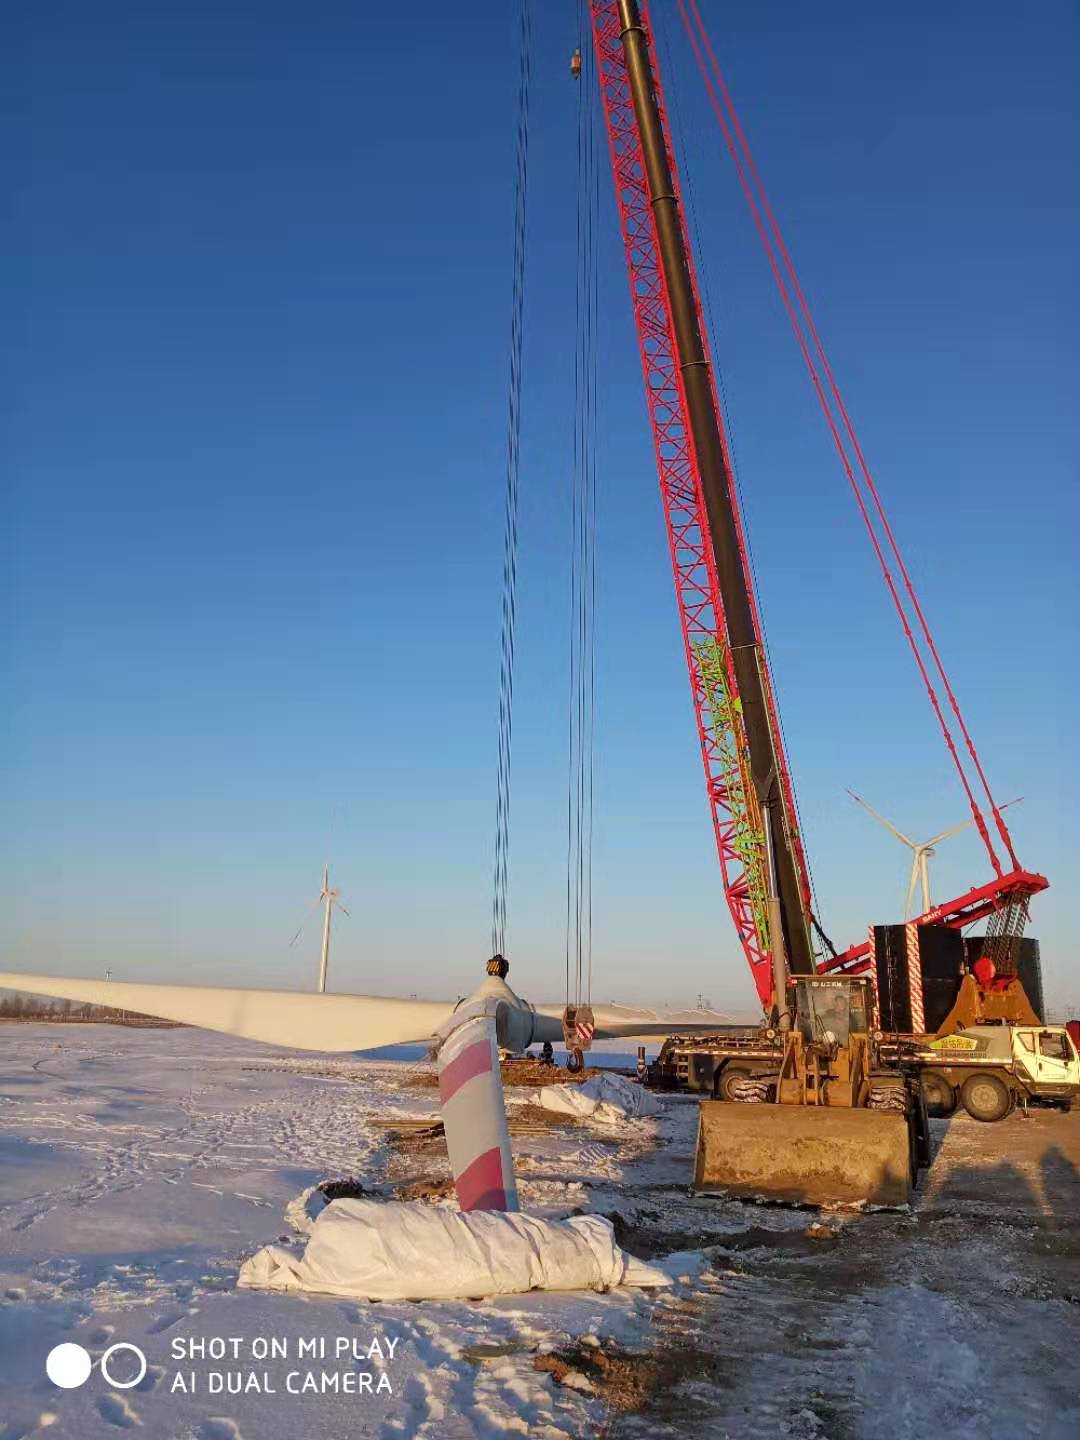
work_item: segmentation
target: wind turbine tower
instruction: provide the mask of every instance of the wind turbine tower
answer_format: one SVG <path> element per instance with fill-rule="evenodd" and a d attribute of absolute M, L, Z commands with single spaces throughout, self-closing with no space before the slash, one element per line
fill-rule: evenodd
<path fill-rule="evenodd" d="M 923 842 L 914 842 L 849 788 L 847 794 L 899 840 L 913 851 L 913 855 L 904 913 L 905 922 L 911 919 L 911 908 L 917 885 L 921 885 L 922 909 L 919 914 L 926 914 L 932 907 L 929 878 L 928 860 L 936 854 L 936 847 L 939 843 L 974 824 L 974 817 L 948 828 Z M 1003 804 L 1000 809 L 1020 802 L 1023 796 Z"/>
<path fill-rule="evenodd" d="M 347 917 L 350 913 L 340 900 L 340 890 L 329 887 L 328 866 L 324 865 L 322 888 L 313 906 L 323 905 L 325 909 L 318 986 L 319 993 L 325 993 L 326 987 L 332 919 L 332 911 L 336 905 Z M 293 937 L 290 946 L 294 946 L 299 939 L 305 928 L 303 924 Z"/>

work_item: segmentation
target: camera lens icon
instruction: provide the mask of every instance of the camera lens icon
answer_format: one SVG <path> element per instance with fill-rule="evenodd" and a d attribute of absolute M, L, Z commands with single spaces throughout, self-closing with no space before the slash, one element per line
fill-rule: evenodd
<path fill-rule="evenodd" d="M 147 1371 L 147 1360 L 144 1352 L 137 1346 L 129 1342 L 116 1342 L 104 1351 L 99 1362 L 102 1376 L 113 1389 L 124 1390 L 134 1388 L 143 1380 Z M 48 1378 L 60 1389 L 77 1389 L 89 1379 L 93 1366 L 93 1358 L 84 1347 L 76 1343 L 67 1342 L 54 1347 L 46 1358 L 45 1367 Z M 133 1378 L 119 1379 L 109 1372 L 109 1360 L 125 1350 L 137 1358 L 137 1368 Z"/>
<path fill-rule="evenodd" d="M 79 1344 L 68 1342 L 56 1346 L 49 1352 L 45 1364 L 46 1373 L 53 1384 L 62 1389 L 74 1389 L 84 1384 L 89 1377 L 92 1369 L 92 1358 L 87 1350 Z"/>

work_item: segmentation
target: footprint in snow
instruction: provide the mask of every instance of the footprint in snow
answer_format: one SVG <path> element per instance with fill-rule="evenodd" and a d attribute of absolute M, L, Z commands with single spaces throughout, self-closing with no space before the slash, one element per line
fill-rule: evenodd
<path fill-rule="evenodd" d="M 197 1308 L 193 1307 L 186 1310 L 179 1310 L 161 1315 L 148 1327 L 146 1333 L 150 1335 L 159 1334 L 177 1324 L 188 1317 L 197 1313 Z"/>
<path fill-rule="evenodd" d="M 236 1423 L 227 1417 L 210 1418 L 203 1422 L 198 1431 L 198 1440 L 242 1440 L 241 1433 Z"/>
<path fill-rule="evenodd" d="M 118 1428 L 132 1428 L 141 1426 L 142 1422 L 138 1414 L 125 1398 L 115 1394 L 108 1394 L 97 1401 L 98 1412 L 106 1422 Z"/>
<path fill-rule="evenodd" d="M 10 1421 L 0 1423 L 0 1440 L 31 1440 L 31 1437 L 36 1436 L 47 1426 L 52 1424 L 56 1417 L 48 1412 L 43 1412 L 36 1421 L 30 1418 L 24 1421 Z"/>

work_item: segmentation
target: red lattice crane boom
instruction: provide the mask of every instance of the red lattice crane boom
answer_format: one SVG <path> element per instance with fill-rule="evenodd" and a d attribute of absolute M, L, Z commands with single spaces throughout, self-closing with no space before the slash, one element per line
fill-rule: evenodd
<path fill-rule="evenodd" d="M 785 972 L 811 973 L 815 968 L 810 880 L 749 566 L 744 533 L 710 358 L 694 264 L 681 205 L 676 166 L 645 0 L 590 0 L 592 31 L 692 696 L 726 898 L 762 1004 L 769 1007 Z M 996 872 L 995 879 L 919 919 L 959 926 L 995 912 L 1020 907 L 1048 881 L 1019 867 L 887 521 L 764 191 L 760 199 L 798 302 L 790 297 L 748 178 L 761 185 L 736 116 L 732 117 L 747 169 L 724 120 L 704 57 L 716 63 L 694 0 L 689 2 L 700 32 L 690 38 L 736 162 L 784 300 L 889 588 Z M 876 508 L 1014 868 L 1003 874 L 967 779 L 845 448 L 845 426 Z M 864 943 L 822 962 L 820 969 L 865 969 L 868 946 Z M 800 325 L 800 305 L 821 360 L 824 385 Z M 831 412 L 826 387 L 830 386 L 843 424 Z M 717 66 L 719 88 L 730 103 Z"/>
<path fill-rule="evenodd" d="M 742 525 L 714 381 L 692 257 L 678 195 L 677 175 L 661 88 L 641 10 L 632 0 L 592 0 L 591 11 L 599 84 L 603 100 L 692 695 L 726 897 L 763 1005 L 772 999 L 775 951 L 781 942 L 790 968 L 798 974 L 813 971 L 809 878 L 752 586 Z"/>

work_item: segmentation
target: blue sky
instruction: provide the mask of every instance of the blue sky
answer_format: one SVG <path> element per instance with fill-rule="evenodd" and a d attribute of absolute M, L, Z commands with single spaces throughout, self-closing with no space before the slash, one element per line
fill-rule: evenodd
<path fill-rule="evenodd" d="M 331 980 L 342 988 L 441 995 L 469 988 L 488 952 L 516 57 L 515 7 L 478 0 L 445 25 L 444 8 L 343 5 L 83 6 L 63 1 L 9 18 L 6 58 L 3 398 L 3 830 L 0 930 L 5 966 L 147 978 L 308 985 L 316 972 L 315 936 L 288 950 L 327 853 L 353 918 L 340 923 Z M 1035 914 L 1052 996 L 1080 997 L 1074 974 L 1077 446 L 1077 11 L 1069 3 L 814 7 L 710 1 L 702 9 L 996 790 L 1026 797 L 1013 819 L 1021 859 L 1054 882 Z M 918 838 L 964 817 L 964 804 L 892 615 L 713 122 L 664 0 L 722 366 L 775 670 L 823 916 L 843 944 L 902 911 L 905 857 L 844 795 L 849 784 Z M 723 902 L 696 751 L 610 179 L 601 188 L 600 597 L 595 884 L 596 997 L 751 1006 L 753 993 Z M 534 999 L 562 997 L 574 235 L 574 5 L 536 6 L 510 943 L 513 980 Z M 984 879 L 986 863 L 969 831 L 933 862 L 938 898 Z"/>

